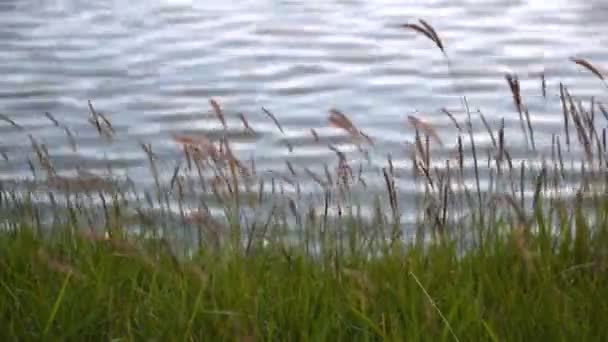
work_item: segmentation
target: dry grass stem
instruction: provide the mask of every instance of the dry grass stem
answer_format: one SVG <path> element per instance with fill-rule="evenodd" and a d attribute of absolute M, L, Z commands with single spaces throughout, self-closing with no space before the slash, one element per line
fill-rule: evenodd
<path fill-rule="evenodd" d="M 605 81 L 605 78 L 598 68 L 588 61 L 582 58 L 576 58 L 572 57 L 569 59 L 578 65 L 579 65 L 583 67 L 592 73 L 600 79 L 600 80 Z"/>
<path fill-rule="evenodd" d="M 444 55 L 446 55 L 445 47 L 442 41 L 438 35 L 436 31 L 429 23 L 422 19 L 419 19 L 420 24 L 405 24 L 401 25 L 402 28 L 411 29 L 418 32 L 422 34 L 435 43 L 440 50 L 441 50 Z"/>
<path fill-rule="evenodd" d="M 224 114 L 219 104 L 216 100 L 210 98 L 209 102 L 214 112 L 221 123 L 224 129 L 227 129 L 227 125 Z"/>
<path fill-rule="evenodd" d="M 280 131 L 282 133 L 284 133 L 284 131 L 280 123 L 277 119 L 275 115 L 267 109 L 263 107 L 262 106 L 262 111 L 274 122 L 276 126 Z"/>

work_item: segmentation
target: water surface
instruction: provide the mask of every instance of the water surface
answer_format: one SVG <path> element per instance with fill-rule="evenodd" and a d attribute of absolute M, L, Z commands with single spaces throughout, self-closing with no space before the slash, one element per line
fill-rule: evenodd
<path fill-rule="evenodd" d="M 244 159 L 255 158 L 258 171 L 287 172 L 284 161 L 289 159 L 297 169 L 307 167 L 322 173 L 324 163 L 336 162 L 335 154 L 326 147 L 329 142 L 346 151 L 354 150 L 342 132 L 327 125 L 328 109 L 339 108 L 377 142 L 365 170 L 385 165 L 387 154 L 392 154 L 396 165 L 407 175 L 409 164 L 403 142 L 413 140 L 413 129 L 405 123 L 407 115 L 415 115 L 436 126 L 445 142 L 454 143 L 457 132 L 440 108 L 450 108 L 461 122 L 465 120 L 461 97 L 466 96 L 473 109 L 481 108 L 494 129 L 504 117 L 510 144 L 520 158 L 538 155 L 528 153 L 521 137 L 519 119 L 503 75 L 507 72 L 519 73 L 540 150 L 547 150 L 552 135 L 562 128 L 562 116 L 558 98 L 560 80 L 571 86 L 578 95 L 605 97 L 606 89 L 594 76 L 567 60 L 572 56 L 587 58 L 598 65 L 608 65 L 608 4 L 602 1 L 474 0 L 396 1 L 322 0 L 189 1 L 134 0 L 127 3 L 116 1 L 62 1 L 4 0 L 0 9 L 0 110 L 26 129 L 26 133 L 1 122 L 1 147 L 11 161 L 0 163 L 1 178 L 10 179 L 30 174 L 26 161 L 30 150 L 29 133 L 47 145 L 59 171 L 73 171 L 79 164 L 102 171 L 111 159 L 114 170 L 126 170 L 141 183 L 152 184 L 140 142 L 150 142 L 167 167 L 167 176 L 181 155 L 170 137 L 175 134 L 201 134 L 218 137 L 223 128 L 211 111 L 208 100 L 214 97 L 226 111 L 233 149 Z M 398 28 L 400 24 L 424 18 L 435 26 L 445 43 L 451 64 L 430 41 L 418 34 Z M 117 132 L 112 144 L 100 138 L 89 122 L 88 100 L 110 117 Z M 43 115 L 48 111 L 74 132 L 80 145 L 76 154 L 70 149 L 65 133 Z M 419 190 L 408 177 L 398 186 L 406 201 Z M 261 110 L 261 106 L 273 111 L 286 131 L 282 134 Z M 479 146 L 489 146 L 490 140 L 475 116 Z M 245 136 L 238 114 L 244 112 L 256 134 Z M 547 75 L 547 99 L 542 95 L 539 73 Z M 323 140 L 316 143 L 309 129 L 314 128 Z M 369 185 L 383 187 L 381 178 Z"/>

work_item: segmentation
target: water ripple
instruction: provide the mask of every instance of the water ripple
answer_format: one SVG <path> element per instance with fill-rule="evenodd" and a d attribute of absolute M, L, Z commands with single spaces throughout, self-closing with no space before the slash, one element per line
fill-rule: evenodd
<path fill-rule="evenodd" d="M 26 132 L 15 131 L 10 125 L 0 124 L 2 150 L 25 162 L 23 151 L 30 143 L 25 134 L 32 134 L 58 154 L 58 167 L 67 171 L 82 161 L 97 165 L 103 157 L 113 159 L 118 167 L 136 169 L 147 164 L 138 142 L 149 141 L 169 160 L 177 159 L 177 149 L 169 142 L 173 134 L 200 134 L 219 139 L 222 127 L 209 107 L 208 100 L 215 97 L 223 106 L 236 151 L 247 158 L 255 156 L 262 171 L 278 168 L 286 157 L 298 166 L 315 168 L 336 160 L 326 144 L 337 144 L 348 150 L 349 143 L 339 131 L 326 127 L 329 108 L 341 108 L 358 126 L 376 139 L 375 163 L 388 153 L 395 154 L 395 162 L 408 162 L 403 143 L 413 139 L 413 130 L 406 125 L 406 116 L 414 114 L 433 124 L 446 141 L 454 142 L 458 133 L 450 119 L 439 110 L 444 107 L 455 108 L 454 117 L 463 124 L 466 118 L 460 97 L 466 95 L 472 107 L 481 108 L 491 126 L 497 130 L 503 117 L 508 137 L 519 137 L 521 126 L 503 73 L 517 71 L 529 107 L 536 140 L 548 150 L 552 136 L 563 128 L 558 98 L 560 81 L 566 82 L 580 95 L 604 99 L 607 91 L 596 78 L 567 61 L 573 55 L 587 58 L 602 66 L 608 64 L 608 53 L 601 48 L 608 42 L 608 8 L 603 1 L 559 1 L 550 5 L 539 0 L 493 1 L 454 0 L 380 1 L 218 1 L 136 0 L 127 5 L 104 1 L 73 2 L 65 1 L 44 2 L 32 1 L 3 1 L 0 6 L 0 111 L 22 125 Z M 88 122 L 88 99 L 111 118 L 118 132 L 127 136 L 105 144 Z M 398 26 L 422 17 L 434 24 L 445 43 L 450 63 L 428 39 Z M 50 112 L 70 128 L 79 141 L 78 153 L 70 155 L 65 131 L 54 126 L 42 113 Z M 3 177 L 29 173 L 28 167 L 5 163 L 0 169 Z M 490 144 L 486 130 L 475 115 L 474 130 L 481 145 Z M 257 134 L 244 137 L 238 113 L 244 113 Z M 270 107 L 284 127 L 283 135 L 260 109 Z M 540 72 L 546 73 L 548 98 L 541 97 Z M 321 141 L 314 140 L 310 128 L 317 130 Z M 404 181 L 401 188 L 407 191 L 413 186 Z"/>

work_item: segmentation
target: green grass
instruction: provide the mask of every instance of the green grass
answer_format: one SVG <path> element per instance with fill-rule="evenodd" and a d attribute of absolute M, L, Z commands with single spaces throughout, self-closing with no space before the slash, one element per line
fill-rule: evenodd
<path fill-rule="evenodd" d="M 357 252 L 342 253 L 340 249 L 328 249 L 319 254 L 307 254 L 303 244 L 282 248 L 272 246 L 257 249 L 247 256 L 240 246 L 228 246 L 219 253 L 202 250 L 190 258 L 178 258 L 161 242 L 136 240 L 117 233 L 110 239 L 94 238 L 62 232 L 51 239 L 43 239 L 26 227 L 0 234 L 0 312 L 2 323 L 1 340 L 195 340 L 260 341 L 383 340 L 406 341 L 424 340 L 497 341 L 598 341 L 608 339 L 608 271 L 608 213 L 606 203 L 594 209 L 600 214 L 593 230 L 580 228 L 588 221 L 583 217 L 577 220 L 576 234 L 553 238 L 546 232 L 533 233 L 527 228 L 539 225 L 542 216 L 522 228 L 506 225 L 507 234 L 486 234 L 479 244 L 462 255 L 452 243 L 432 243 L 424 248 L 398 243 L 386 248 L 380 257 L 368 258 Z M 566 230 L 570 219 L 557 224 Z"/>
<path fill-rule="evenodd" d="M 33 152 L 28 161 L 34 178 L 22 183 L 0 181 L 0 341 L 78 340 L 133 341 L 381 341 L 608 341 L 608 180 L 608 129 L 604 128 L 608 113 L 601 102 L 590 101 L 589 108 L 560 85 L 565 130 L 554 135 L 550 147 L 534 142 L 534 129 L 515 78 L 508 77 L 529 152 L 539 157 L 530 161 L 513 159 L 504 121 L 495 129 L 480 112 L 474 114 L 465 100 L 466 124 L 447 112 L 457 129 L 457 143 L 442 142 L 434 127 L 412 116 L 408 120 L 416 132 L 405 157 L 412 160 L 411 167 L 395 166 L 390 155 L 385 167 L 359 174 L 374 142 L 338 110 L 330 111 L 329 123 L 344 130 L 357 151 L 346 153 L 315 133 L 314 143 L 327 144 L 337 157 L 333 170 L 326 165 L 324 176 L 305 169 L 275 170 L 271 179 L 234 155 L 227 138 L 211 140 L 200 136 L 173 136 L 183 153 L 169 180 L 150 144 L 141 144 L 155 182 L 154 188 L 136 192 L 132 180 L 80 172 L 76 177 L 58 173 L 47 147 L 30 136 Z M 89 102 L 93 127 L 110 144 L 115 133 L 110 121 Z M 416 203 L 399 203 L 398 188 L 406 172 L 419 184 Z M 473 134 L 473 115 L 479 116 L 490 138 L 480 145 Z M 76 154 L 78 146 L 68 128 L 48 114 L 54 124 L 65 129 Z M 308 177 L 319 187 L 304 194 L 300 183 Z M 211 104 L 224 125 L 225 114 L 216 102 Z M 404 226 L 416 235 L 412 242 L 403 237 Z M 368 184 L 385 185 L 387 189 L 373 192 Z M 20 130 L 25 129 L 10 118 L 0 118 Z M 403 214 L 415 212 L 417 219 L 406 221 Z M 363 207 L 372 213 L 366 216 L 357 211 Z M 278 119 L 266 110 L 280 130 Z"/>

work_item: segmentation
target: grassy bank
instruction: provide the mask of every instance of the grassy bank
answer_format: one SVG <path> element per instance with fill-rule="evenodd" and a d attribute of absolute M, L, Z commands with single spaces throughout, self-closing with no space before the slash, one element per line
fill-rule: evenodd
<path fill-rule="evenodd" d="M 601 101 L 579 99 L 560 83 L 558 99 L 562 107 L 563 130 L 552 135 L 551 143 L 535 141 L 534 126 L 516 75 L 505 76 L 521 126 L 521 133 L 487 121 L 481 111 L 473 111 L 465 100 L 462 114 L 443 110 L 454 124 L 455 141 L 450 144 L 423 118 L 407 117 L 410 141 L 403 156 L 388 156 L 384 167 L 369 159 L 375 140 L 359 129 L 347 115 L 336 109 L 329 110 L 328 123 L 345 134 L 334 140 L 309 129 L 314 143 L 336 153 L 335 163 L 316 172 L 307 167 L 296 168 L 286 159 L 284 171 L 256 172 L 255 160 L 240 160 L 231 148 L 228 130 L 237 118 L 245 134 L 255 133 L 243 114 L 229 115 L 214 99 L 209 102 L 224 130 L 213 135 L 173 135 L 173 142 L 182 153 L 178 165 L 167 172 L 151 145 L 141 144 L 155 186 L 139 190 L 131 178 L 79 170 L 59 171 L 47 147 L 28 133 L 33 149 L 27 161 L 33 176 L 22 182 L 0 181 L 0 340 L 221 340 L 234 341 L 350 340 L 562 341 L 608 340 L 608 232 L 607 111 Z M 111 144 L 116 133 L 110 119 L 89 104 L 91 126 L 104 142 Z M 400 184 L 416 181 L 415 203 L 401 203 Z M 47 113 L 50 123 L 64 130 L 75 155 L 79 146 L 68 126 Z M 4 115 L 0 119 L 27 135 L 24 126 Z M 264 107 L 263 111 L 284 135 L 280 121 Z M 480 122 L 489 136 L 482 139 L 473 122 Z M 588 61 L 574 61 L 601 76 Z M 545 80 L 542 74 L 543 95 L 549 100 Z"/>
<path fill-rule="evenodd" d="M 344 255 L 329 250 L 320 261 L 298 246 L 286 249 L 262 248 L 246 255 L 243 248 L 228 248 L 222 253 L 199 253 L 190 260 L 179 260 L 161 243 L 137 241 L 116 235 L 112 238 L 64 235 L 44 242 L 28 229 L 0 234 L 0 311 L 2 340 L 39 340 L 43 338 L 62 340 L 227 340 L 231 341 L 344 340 L 452 340 L 469 341 L 604 340 L 608 335 L 608 303 L 604 300 L 608 295 L 608 240 L 605 210 L 600 228 L 592 237 L 581 221 L 572 240 L 564 236 L 556 240 L 547 235 L 516 229 L 503 237 L 489 238 L 481 245 L 460 257 L 452 244 L 436 244 L 424 251 L 419 248 L 388 247 L 380 257 L 371 259 L 357 253 Z"/>

